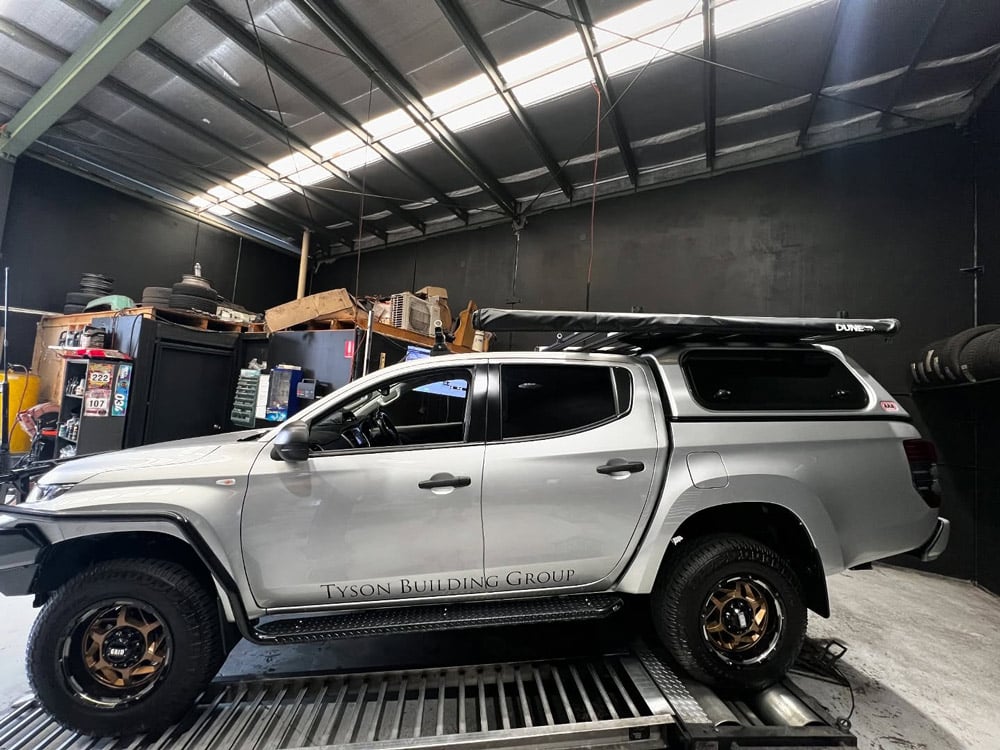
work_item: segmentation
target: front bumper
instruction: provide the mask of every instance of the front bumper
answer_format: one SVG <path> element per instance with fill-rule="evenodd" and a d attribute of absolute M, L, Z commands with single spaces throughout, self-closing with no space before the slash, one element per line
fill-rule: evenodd
<path fill-rule="evenodd" d="M 909 553 L 924 562 L 930 562 L 936 560 L 944 551 L 948 544 L 950 536 L 950 520 L 943 518 L 939 518 L 934 531 L 927 541 L 919 547 Z"/>
<path fill-rule="evenodd" d="M 38 569 L 42 553 L 48 543 L 34 526 L 18 526 L 13 528 L 0 529 L 0 593 L 7 596 L 16 596 L 28 594 Z"/>

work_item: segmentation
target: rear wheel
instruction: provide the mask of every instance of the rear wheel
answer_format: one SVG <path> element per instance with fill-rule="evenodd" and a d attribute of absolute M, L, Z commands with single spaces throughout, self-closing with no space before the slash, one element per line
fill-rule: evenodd
<path fill-rule="evenodd" d="M 763 688 L 783 678 L 798 656 L 806 631 L 807 615 L 797 578 L 787 562 L 767 546 L 742 536 L 713 536 L 682 543 L 668 561 L 657 582 L 652 597 L 654 624 L 661 639 L 677 662 L 694 677 L 711 685 L 722 687 Z"/>
<path fill-rule="evenodd" d="M 31 633 L 27 655 L 29 679 L 42 705 L 63 725 L 88 734 L 107 736 L 159 731 L 178 721 L 214 674 L 225 657 L 214 598 L 188 570 L 174 563 L 150 560 L 120 560 L 99 563 L 59 588 L 42 610 Z"/>

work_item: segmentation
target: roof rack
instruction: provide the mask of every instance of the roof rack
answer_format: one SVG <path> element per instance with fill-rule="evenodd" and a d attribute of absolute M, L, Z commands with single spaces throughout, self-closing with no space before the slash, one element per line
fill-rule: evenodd
<path fill-rule="evenodd" d="M 673 343 L 736 341 L 813 343 L 873 335 L 889 337 L 898 332 L 901 323 L 895 319 L 797 318 L 775 317 L 729 317 L 700 315 L 521 310 L 484 308 L 474 312 L 473 323 L 475 328 L 496 333 L 505 332 L 553 332 L 560 334 L 557 342 L 547 347 L 548 352 L 562 350 L 619 353 L 631 353 L 655 348 Z"/>

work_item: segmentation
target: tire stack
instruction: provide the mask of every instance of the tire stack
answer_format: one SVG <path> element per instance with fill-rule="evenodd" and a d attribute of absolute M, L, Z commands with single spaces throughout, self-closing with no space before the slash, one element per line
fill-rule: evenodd
<path fill-rule="evenodd" d="M 199 276 L 185 274 L 180 282 L 172 286 L 169 298 L 169 308 L 181 310 L 193 310 L 214 315 L 217 311 L 220 296 L 209 281 Z"/>
<path fill-rule="evenodd" d="M 84 312 L 86 305 L 92 301 L 101 297 L 113 294 L 114 290 L 114 278 L 100 274 L 84 273 L 81 277 L 80 285 L 78 291 L 69 292 L 66 296 L 63 310 L 64 314 L 72 314 Z"/>
<path fill-rule="evenodd" d="M 930 343 L 921 350 L 919 357 L 910 364 L 911 374 L 915 383 L 923 385 L 940 385 L 973 382 L 1000 377 L 1000 325 L 990 324 L 967 329 L 948 338 Z"/>

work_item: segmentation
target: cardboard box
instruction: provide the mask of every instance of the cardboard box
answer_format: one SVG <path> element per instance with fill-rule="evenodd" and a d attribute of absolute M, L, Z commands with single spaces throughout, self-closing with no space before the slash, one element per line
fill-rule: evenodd
<path fill-rule="evenodd" d="M 358 308 L 352 296 L 344 289 L 335 289 L 304 297 L 267 310 L 264 317 L 270 331 L 280 331 L 311 320 L 355 320 Z"/>
<path fill-rule="evenodd" d="M 429 300 L 436 297 L 441 299 L 447 302 L 448 297 L 448 293 L 445 288 L 436 286 L 425 286 L 416 292 L 417 296 L 422 297 Z"/>

